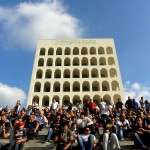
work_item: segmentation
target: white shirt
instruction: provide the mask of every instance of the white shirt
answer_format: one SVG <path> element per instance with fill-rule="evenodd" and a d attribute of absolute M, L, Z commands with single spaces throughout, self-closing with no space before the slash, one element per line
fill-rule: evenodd
<path fill-rule="evenodd" d="M 58 102 L 53 102 L 52 105 L 52 109 L 55 110 L 58 106 Z"/>

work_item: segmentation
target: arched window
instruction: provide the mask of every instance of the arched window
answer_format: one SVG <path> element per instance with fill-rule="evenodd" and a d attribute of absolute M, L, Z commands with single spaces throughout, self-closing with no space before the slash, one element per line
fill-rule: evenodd
<path fill-rule="evenodd" d="M 45 78 L 51 78 L 52 74 L 52 72 L 49 68 L 48 70 L 46 70 L 45 74 Z"/>
<path fill-rule="evenodd" d="M 100 104 L 101 100 L 100 96 L 99 95 L 95 95 L 94 97 L 93 95 L 93 102 L 95 102 L 98 106 Z"/>
<path fill-rule="evenodd" d="M 104 69 L 101 69 L 100 73 L 101 71 L 101 77 L 104 78 L 108 77 L 108 74 L 107 69 L 103 68 Z"/>
<path fill-rule="evenodd" d="M 76 81 L 73 83 L 73 91 L 75 92 L 80 91 L 80 83 Z"/>
<path fill-rule="evenodd" d="M 106 59 L 103 57 L 102 56 L 99 60 L 99 65 L 106 65 Z"/>
<path fill-rule="evenodd" d="M 88 64 L 88 59 L 85 57 L 83 57 L 82 60 L 82 64 L 83 66 L 87 66 Z"/>
<path fill-rule="evenodd" d="M 115 65 L 115 61 L 113 57 L 109 57 L 108 60 L 108 64 L 111 65 Z"/>
<path fill-rule="evenodd" d="M 99 71 L 95 68 L 91 70 L 91 77 L 95 78 L 99 77 L 98 72 Z"/>
<path fill-rule="evenodd" d="M 107 105 L 110 105 L 111 103 L 111 96 L 107 94 L 103 96 L 103 100 L 105 101 Z"/>
<path fill-rule="evenodd" d="M 88 53 L 88 51 L 86 47 L 83 47 L 81 50 L 81 54 L 83 55 L 87 55 Z"/>
<path fill-rule="evenodd" d="M 74 47 L 73 50 L 73 55 L 79 55 L 79 48 L 78 47 Z"/>
<path fill-rule="evenodd" d="M 34 86 L 34 92 L 40 92 L 41 88 L 41 83 L 40 82 L 36 82 Z"/>
<path fill-rule="evenodd" d="M 107 54 L 113 54 L 113 51 L 112 47 L 107 47 L 106 50 Z"/>
<path fill-rule="evenodd" d="M 55 62 L 55 66 L 61 66 L 61 61 L 62 63 L 61 58 L 57 58 Z"/>
<path fill-rule="evenodd" d="M 91 61 L 91 65 L 97 65 L 97 59 L 94 57 L 92 57 L 90 61 Z"/>
<path fill-rule="evenodd" d="M 34 96 L 32 100 L 32 104 L 34 104 L 35 103 L 39 105 L 39 97 L 38 96 Z"/>
<path fill-rule="evenodd" d="M 68 47 L 66 47 L 65 50 L 65 55 L 70 55 L 71 53 L 71 49 Z"/>
<path fill-rule="evenodd" d="M 45 55 L 46 48 L 45 50 L 45 48 L 41 48 L 40 51 L 40 55 Z"/>
<path fill-rule="evenodd" d="M 70 97 L 67 95 L 66 94 L 63 98 L 63 105 L 68 106 L 70 103 Z"/>
<path fill-rule="evenodd" d="M 55 82 L 53 86 L 53 91 L 56 92 L 60 92 L 60 83 L 59 82 Z"/>
<path fill-rule="evenodd" d="M 93 54 L 91 55 L 96 54 L 96 48 L 95 47 L 91 47 L 90 50 L 90 54 Z"/>
<path fill-rule="evenodd" d="M 110 77 L 117 77 L 117 73 L 116 69 L 112 68 L 110 70 Z"/>
<path fill-rule="evenodd" d="M 120 90 L 119 85 L 120 84 L 116 81 L 112 81 L 111 86 L 112 86 L 112 90 L 115 91 L 119 91 Z"/>
<path fill-rule="evenodd" d="M 63 91 L 68 92 L 70 91 L 70 83 L 66 81 L 65 83 L 64 81 L 63 87 Z"/>
<path fill-rule="evenodd" d="M 44 66 L 44 59 L 42 58 L 40 58 L 38 62 L 38 66 Z"/>
<path fill-rule="evenodd" d="M 70 70 L 69 69 L 65 69 L 64 72 L 64 78 L 70 78 Z"/>
<path fill-rule="evenodd" d="M 56 69 L 54 74 L 54 78 L 61 78 L 61 71 L 58 69 Z"/>
<path fill-rule="evenodd" d="M 54 100 L 55 99 L 59 104 L 60 100 L 60 99 L 58 95 L 54 95 L 56 96 L 53 96 L 52 100 Z"/>
<path fill-rule="evenodd" d="M 79 69 L 74 69 L 73 72 L 73 78 L 80 78 L 80 73 Z"/>
<path fill-rule="evenodd" d="M 42 100 L 42 106 L 45 107 L 49 106 L 49 97 L 48 96 L 44 96 Z"/>
<path fill-rule="evenodd" d="M 83 69 L 82 72 L 82 78 L 89 78 L 89 70 L 87 69 Z"/>
<path fill-rule="evenodd" d="M 36 78 L 39 79 L 43 78 L 42 77 L 43 71 L 40 69 L 39 69 L 36 74 Z"/>
<path fill-rule="evenodd" d="M 62 55 L 62 48 L 58 47 L 56 51 L 56 55 Z"/>
<path fill-rule="evenodd" d="M 98 50 L 98 54 L 105 54 L 104 48 L 103 47 L 99 47 Z"/>
<path fill-rule="evenodd" d="M 109 83 L 107 81 L 103 81 L 102 84 L 102 91 L 109 91 L 110 90 Z"/>
<path fill-rule="evenodd" d="M 52 58 L 48 58 L 47 61 L 47 66 L 52 66 L 53 64 L 53 59 Z"/>
<path fill-rule="evenodd" d="M 91 101 L 91 99 L 89 95 L 84 95 L 83 98 L 83 103 L 86 103 L 87 101 Z"/>
<path fill-rule="evenodd" d="M 99 82 L 98 81 L 94 81 L 92 84 L 92 91 L 100 91 Z"/>
<path fill-rule="evenodd" d="M 115 94 L 113 97 L 113 100 L 115 104 L 119 101 L 117 100 L 121 100 L 121 96 L 119 94 Z"/>
<path fill-rule="evenodd" d="M 73 57 L 73 66 L 79 66 L 79 58 L 75 57 L 74 59 Z"/>
<path fill-rule="evenodd" d="M 82 91 L 90 91 L 90 85 L 88 81 L 84 81 L 82 85 Z"/>
<path fill-rule="evenodd" d="M 50 92 L 50 83 L 48 82 L 47 81 L 44 85 L 44 92 Z"/>
<path fill-rule="evenodd" d="M 48 55 L 54 55 L 54 48 L 49 48 L 48 51 Z"/>
<path fill-rule="evenodd" d="M 64 66 L 70 66 L 70 58 L 65 58 L 64 62 Z"/>
<path fill-rule="evenodd" d="M 80 96 L 76 95 L 72 97 L 74 98 L 73 99 L 72 102 L 73 100 L 73 105 L 77 106 L 81 101 L 80 98 Z"/>

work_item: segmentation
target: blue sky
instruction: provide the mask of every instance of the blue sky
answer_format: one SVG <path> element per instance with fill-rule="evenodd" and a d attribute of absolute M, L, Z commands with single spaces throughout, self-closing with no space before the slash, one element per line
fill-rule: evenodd
<path fill-rule="evenodd" d="M 49 0 L 23 0 L 25 1 L 15 0 L 8 1 L 4 0 L 0 0 L 0 70 L 0 98 L 4 101 L 9 99 L 9 93 L 4 92 L 4 89 L 10 91 L 10 97 L 17 98 L 25 98 L 27 94 L 29 86 L 33 63 L 34 57 L 34 52 L 36 45 L 38 39 L 43 38 L 75 37 L 96 38 L 114 38 L 118 55 L 122 77 L 127 92 L 134 96 L 138 94 L 142 94 L 145 96 L 150 97 L 150 58 L 149 60 L 150 52 L 150 8 L 149 10 L 150 0 L 141 1 L 137 0 L 129 0 L 123 1 L 117 0 L 113 1 L 107 0 L 97 0 L 93 1 L 89 0 L 84 0 L 80 1 L 74 0 L 60 0 L 55 1 Z M 15 97 L 17 90 L 22 93 L 16 97 Z"/>

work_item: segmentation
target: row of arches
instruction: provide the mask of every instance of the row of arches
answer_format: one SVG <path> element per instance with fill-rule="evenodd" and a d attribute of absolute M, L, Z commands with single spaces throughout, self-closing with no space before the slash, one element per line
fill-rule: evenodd
<path fill-rule="evenodd" d="M 99 96 L 101 95 L 95 95 L 92 97 L 88 95 L 84 95 L 81 101 L 81 97 L 78 95 L 74 95 L 72 99 L 67 95 L 64 95 L 62 99 L 62 104 L 64 105 L 68 105 L 69 103 L 73 103 L 73 105 L 77 105 L 79 102 L 83 102 L 84 104 L 87 100 L 91 100 L 97 103 L 98 105 L 102 100 L 104 101 L 108 104 L 111 104 L 113 99 L 114 103 L 116 103 L 118 99 L 121 99 L 121 96 L 119 94 L 115 94 L 111 99 L 111 96 L 107 94 L 102 97 Z M 53 96 L 51 102 L 49 96 L 45 95 L 44 97 L 43 95 L 42 101 L 42 105 L 43 107 L 50 106 L 50 101 L 51 103 L 53 99 L 54 99 L 59 102 L 60 102 L 60 97 L 57 95 Z M 38 105 L 40 100 L 39 95 L 38 97 L 37 95 L 33 97 L 32 102 L 33 103 L 35 103 L 35 101 Z"/>
<path fill-rule="evenodd" d="M 72 75 L 72 78 L 88 78 L 90 77 L 90 73 L 88 72 L 91 72 L 91 77 L 94 78 L 100 77 L 102 78 L 106 78 L 108 77 L 108 73 L 107 69 L 103 68 L 102 68 L 99 73 L 98 69 L 95 68 L 91 69 L 91 71 L 88 70 L 90 69 L 85 68 L 81 70 L 83 71 L 80 71 L 80 70 L 76 68 L 72 70 L 72 73 L 71 72 L 69 69 L 65 69 L 63 72 L 63 74 L 62 74 L 60 69 L 56 69 L 54 72 L 54 78 L 61 78 L 63 75 L 63 78 L 71 78 L 71 73 Z M 109 68 L 109 74 L 111 78 L 117 77 L 117 72 L 115 68 L 111 68 L 110 70 Z M 36 73 L 36 77 L 37 79 L 41 79 L 43 77 L 43 73 L 42 69 L 38 69 Z M 51 69 L 47 69 L 45 72 L 45 78 L 52 78 L 52 71 Z"/>
<path fill-rule="evenodd" d="M 56 58 L 55 63 L 52 58 L 48 58 L 46 64 L 46 66 L 54 66 L 52 65 L 59 66 L 63 66 L 61 65 L 68 66 L 78 66 L 83 65 L 81 66 L 93 65 L 91 66 L 98 65 L 115 65 L 115 61 L 113 57 L 108 57 L 108 59 L 107 59 L 104 57 L 100 57 L 99 60 L 99 62 L 96 57 L 92 57 L 89 61 L 87 57 L 83 57 L 81 60 L 81 63 L 80 60 L 78 57 L 73 58 L 72 62 L 71 63 L 71 59 L 68 57 L 64 59 L 64 61 L 63 63 L 61 58 Z M 40 58 L 38 61 L 38 66 L 44 66 L 44 58 Z"/>
<path fill-rule="evenodd" d="M 87 91 L 100 91 L 101 88 L 103 92 L 104 91 L 110 91 L 110 87 L 109 82 L 107 81 L 103 81 L 101 86 L 100 88 L 100 83 L 97 81 L 93 81 L 90 86 L 90 82 L 86 81 L 82 82 L 84 83 L 77 82 L 79 81 L 74 81 L 71 86 L 70 82 L 66 81 L 62 84 L 60 82 L 56 81 L 56 83 L 55 81 L 52 87 L 53 92 L 60 92 L 62 88 L 63 93 L 64 92 L 69 92 L 71 91 L 71 87 L 72 87 L 72 91 L 74 92 Z M 118 81 L 113 81 L 111 83 L 110 82 L 111 86 L 112 91 L 119 91 L 120 89 Z M 45 82 L 44 85 L 43 92 L 50 92 L 51 90 L 51 83 L 49 82 Z M 40 82 L 36 82 L 34 86 L 34 92 L 41 92 L 41 84 Z"/>
<path fill-rule="evenodd" d="M 53 50 L 55 49 L 51 47 L 51 48 L 48 49 L 48 55 L 54 55 L 54 53 L 55 52 L 56 52 L 55 54 L 58 55 L 63 55 L 63 51 L 64 51 L 64 55 L 72 55 L 70 54 L 77 55 L 81 55 L 79 54 L 83 55 L 92 54 L 90 55 L 99 54 L 113 54 L 113 50 L 112 47 L 106 47 L 106 51 L 104 48 L 105 47 L 98 47 L 100 48 L 92 47 L 89 48 L 85 47 L 81 47 L 83 48 L 74 47 L 71 51 L 71 48 L 69 47 L 67 47 L 64 49 L 60 47 L 56 48 L 56 50 Z M 46 50 L 45 48 L 41 48 L 40 51 L 39 55 L 46 55 Z M 81 54 L 80 52 L 81 50 Z"/>

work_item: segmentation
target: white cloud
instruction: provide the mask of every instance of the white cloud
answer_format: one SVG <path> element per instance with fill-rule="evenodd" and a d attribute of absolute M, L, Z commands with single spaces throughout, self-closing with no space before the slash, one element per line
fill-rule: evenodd
<path fill-rule="evenodd" d="M 128 96 L 132 97 L 130 98 L 140 99 L 141 95 L 142 96 L 146 99 L 150 100 L 150 86 L 145 86 L 137 82 L 133 83 L 132 83 L 128 81 L 128 82 L 125 83 L 125 98 L 127 99 Z"/>
<path fill-rule="evenodd" d="M 1 83 L 0 84 L 0 105 L 1 105 L 5 106 L 3 105 L 14 106 L 16 101 L 17 100 L 21 100 L 22 103 L 24 103 L 25 98 L 26 100 L 26 95 L 24 91 L 23 90 L 16 87 L 12 87 L 8 85 Z"/>
<path fill-rule="evenodd" d="M 80 23 L 78 19 L 69 14 L 67 10 L 60 1 L 54 0 L 45 0 L 42 2 L 23 2 L 13 7 L 6 7 L 0 6 L 0 32 L 1 30 L 0 40 L 3 44 L 5 48 L 9 48 L 14 47 L 18 48 L 29 49 L 33 48 L 39 39 L 52 38 L 73 38 L 80 37 L 82 34 L 82 28 L 80 27 Z"/>

